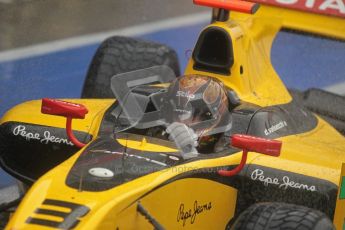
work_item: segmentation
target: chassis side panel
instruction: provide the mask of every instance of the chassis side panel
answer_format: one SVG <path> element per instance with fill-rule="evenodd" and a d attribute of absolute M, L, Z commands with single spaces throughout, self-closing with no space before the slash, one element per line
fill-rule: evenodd
<path fill-rule="evenodd" d="M 41 101 L 37 100 L 31 101 L 18 105 L 6 113 L 0 122 L 0 166 L 10 174 L 18 179 L 28 183 L 32 183 L 49 170 L 64 161 L 78 151 L 78 148 L 69 141 L 65 129 L 66 118 L 47 115 L 40 113 Z M 105 110 L 115 101 L 113 100 L 68 100 L 70 101 L 83 104 L 88 108 L 89 112 L 84 120 L 74 120 L 73 125 L 74 133 L 79 140 L 86 143 L 97 136 L 98 129 Z"/>

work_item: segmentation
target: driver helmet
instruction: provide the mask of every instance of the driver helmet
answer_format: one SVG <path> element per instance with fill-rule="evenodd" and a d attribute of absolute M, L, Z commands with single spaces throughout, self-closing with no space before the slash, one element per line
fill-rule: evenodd
<path fill-rule="evenodd" d="M 164 110 L 168 114 L 165 114 L 169 123 L 176 122 L 180 122 L 185 124 L 192 128 L 200 136 L 213 134 L 212 131 L 222 125 L 226 125 L 229 121 L 228 116 L 229 113 L 228 108 L 229 103 L 225 88 L 222 82 L 214 78 L 201 75 L 186 75 L 178 78 L 172 82 L 168 89 L 165 105 L 169 108 Z"/>

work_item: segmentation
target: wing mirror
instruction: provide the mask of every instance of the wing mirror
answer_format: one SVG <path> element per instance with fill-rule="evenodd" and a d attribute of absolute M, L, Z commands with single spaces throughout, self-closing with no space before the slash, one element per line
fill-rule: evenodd
<path fill-rule="evenodd" d="M 233 147 L 239 148 L 243 150 L 241 161 L 239 165 L 234 169 L 227 171 L 229 170 L 219 170 L 218 173 L 223 176 L 232 176 L 238 174 L 243 168 L 246 163 L 248 152 L 256 152 L 276 157 L 280 156 L 281 148 L 282 146 L 282 142 L 278 140 L 274 140 L 257 137 L 248 135 L 236 134 L 231 137 L 232 138 L 231 142 Z"/>
<path fill-rule="evenodd" d="M 41 112 L 44 114 L 46 114 L 66 117 L 66 131 L 69 138 L 75 146 L 80 147 L 80 148 L 85 146 L 86 144 L 79 141 L 77 139 L 74 135 L 72 129 L 72 119 L 84 119 L 86 114 L 88 113 L 88 110 L 84 105 L 60 100 L 45 98 L 42 99 Z"/>
<path fill-rule="evenodd" d="M 42 101 L 41 112 L 45 114 L 47 114 L 59 116 L 68 117 L 80 119 L 84 119 L 86 114 L 88 113 L 88 112 L 87 108 L 83 105 L 64 101 L 60 100 L 45 98 L 43 98 Z"/>

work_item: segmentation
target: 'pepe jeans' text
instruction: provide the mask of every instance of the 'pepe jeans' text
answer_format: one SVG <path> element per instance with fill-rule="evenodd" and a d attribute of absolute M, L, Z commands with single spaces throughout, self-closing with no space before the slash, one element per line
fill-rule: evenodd
<path fill-rule="evenodd" d="M 211 210 L 212 206 L 212 203 L 210 202 L 203 204 L 198 204 L 198 202 L 199 201 L 195 200 L 194 205 L 194 209 L 185 209 L 185 205 L 183 203 L 181 204 L 180 205 L 177 216 L 177 222 L 182 222 L 183 226 L 185 226 L 187 220 L 189 219 L 191 224 L 195 224 L 194 223 L 196 219 L 197 215 L 201 214 L 202 212 Z"/>
<path fill-rule="evenodd" d="M 255 181 L 261 181 L 266 186 L 271 185 L 269 184 L 280 186 L 278 187 L 284 189 L 291 188 L 300 189 L 310 191 L 317 191 L 316 186 L 299 183 L 296 182 L 291 180 L 288 176 L 283 176 L 281 180 L 275 177 L 269 177 L 265 175 L 264 176 L 264 171 L 260 169 L 257 169 L 253 171 L 251 175 L 251 179 Z"/>
<path fill-rule="evenodd" d="M 21 125 L 19 125 L 15 127 L 13 131 L 13 135 L 17 136 L 21 136 L 25 138 L 25 139 L 29 141 L 32 140 L 38 140 L 42 143 L 46 144 L 53 143 L 64 144 L 73 146 L 73 143 L 71 142 L 67 139 L 58 137 L 51 135 L 50 131 L 45 131 L 43 132 L 43 136 L 36 132 L 31 132 L 27 131 L 25 126 Z"/>

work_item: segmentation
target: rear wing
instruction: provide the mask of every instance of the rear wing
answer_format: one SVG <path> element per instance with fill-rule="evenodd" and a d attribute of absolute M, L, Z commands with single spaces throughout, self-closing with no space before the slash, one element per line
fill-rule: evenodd
<path fill-rule="evenodd" d="M 338 230 L 339 229 L 345 229 L 345 163 L 342 164 L 342 169 L 341 174 L 339 187 L 337 199 L 336 208 L 335 212 L 334 223 Z"/>
<path fill-rule="evenodd" d="M 345 40 L 345 0 L 248 0 L 252 2 L 260 3 L 260 8 L 255 15 L 257 17 L 266 17 L 276 21 L 280 21 L 283 28 L 316 34 L 323 36 L 336 38 L 338 39 Z M 249 16 L 247 15 L 241 14 L 233 11 L 231 17 L 238 18 L 244 18 Z"/>
<path fill-rule="evenodd" d="M 259 3 L 261 4 L 279 7 L 289 9 L 300 11 L 301 13 L 306 12 L 323 15 L 333 16 L 336 17 L 345 18 L 345 2 L 342 0 L 250 0 L 253 2 Z"/>

